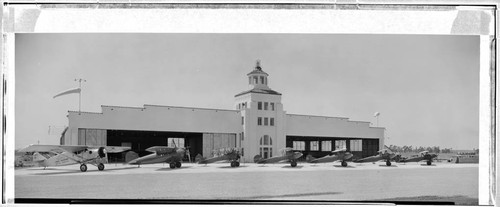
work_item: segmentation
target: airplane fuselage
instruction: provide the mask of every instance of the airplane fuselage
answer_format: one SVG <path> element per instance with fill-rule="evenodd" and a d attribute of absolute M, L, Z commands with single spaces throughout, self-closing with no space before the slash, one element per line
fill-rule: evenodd
<path fill-rule="evenodd" d="M 34 162 L 35 160 L 39 165 L 43 167 L 56 166 L 62 166 L 83 163 L 90 163 L 94 164 L 101 163 L 106 163 L 106 162 L 105 158 L 101 159 L 98 155 L 97 153 L 92 153 L 92 151 L 85 151 L 77 154 L 69 152 L 63 152 L 59 154 L 57 154 L 53 156 L 48 156 L 46 157 L 42 155 L 37 153 L 33 156 L 38 156 L 34 158 Z"/>
<path fill-rule="evenodd" d="M 184 156 L 180 153 L 162 154 L 152 153 L 154 154 L 147 155 L 133 160 L 128 163 L 129 164 L 139 164 L 137 165 L 144 164 L 165 163 L 180 162 Z"/>
<path fill-rule="evenodd" d="M 340 160 L 344 161 L 349 159 L 354 155 L 350 154 L 341 154 L 339 155 L 328 155 L 324 157 L 319 158 L 308 161 L 311 163 L 325 163 L 332 162 Z"/>

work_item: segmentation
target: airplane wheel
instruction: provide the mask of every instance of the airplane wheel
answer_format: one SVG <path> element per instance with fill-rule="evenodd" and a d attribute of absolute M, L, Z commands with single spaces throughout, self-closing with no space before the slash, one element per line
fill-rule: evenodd
<path fill-rule="evenodd" d="M 98 166 L 97 165 L 99 171 L 105 170 L 104 169 L 105 167 L 103 163 L 99 163 Z"/>
<path fill-rule="evenodd" d="M 239 167 L 240 165 L 240 163 L 239 162 L 235 162 L 235 167 Z"/>
<path fill-rule="evenodd" d="M 82 172 L 86 172 L 87 170 L 87 166 L 85 164 L 81 164 L 80 169 Z"/>
<path fill-rule="evenodd" d="M 433 163 L 431 161 L 427 161 L 427 165 L 431 165 Z"/>
<path fill-rule="evenodd" d="M 297 166 L 297 162 L 296 161 L 292 161 L 291 163 L 291 167 L 296 167 Z"/>
<path fill-rule="evenodd" d="M 170 163 L 169 165 L 171 169 L 174 169 L 176 166 L 176 164 L 174 163 Z"/>
<path fill-rule="evenodd" d="M 235 165 L 235 162 L 231 162 L 231 167 L 235 167 L 236 163 Z"/>
<path fill-rule="evenodd" d="M 386 165 L 389 166 L 391 166 L 391 162 L 390 161 L 386 161 Z"/>
<path fill-rule="evenodd" d="M 182 162 L 175 162 L 175 167 L 180 168 L 182 164 L 180 163 Z"/>
<path fill-rule="evenodd" d="M 346 161 L 342 161 L 341 165 L 343 166 L 341 167 L 347 167 L 347 162 Z"/>

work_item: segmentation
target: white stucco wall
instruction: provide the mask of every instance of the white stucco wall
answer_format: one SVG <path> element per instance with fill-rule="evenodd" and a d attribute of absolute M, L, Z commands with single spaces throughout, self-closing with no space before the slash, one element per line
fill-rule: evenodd
<path fill-rule="evenodd" d="M 379 148 L 382 149 L 384 145 L 384 136 L 385 128 L 381 127 L 370 127 L 370 122 L 351 121 L 347 118 L 339 117 L 329 117 L 305 115 L 286 114 L 286 135 L 295 136 L 307 136 L 330 137 L 357 138 L 379 138 Z"/>
<path fill-rule="evenodd" d="M 82 112 L 79 116 L 78 112 L 74 112 L 70 111 L 68 115 L 69 123 L 69 127 L 65 137 L 65 144 L 70 145 L 77 144 L 78 128 L 106 129 L 121 130 L 167 131 L 199 132 L 202 133 L 232 133 L 237 134 L 242 131 L 241 118 L 240 112 L 236 110 L 225 110 L 178 107 L 147 105 L 143 107 L 130 107 L 102 106 L 102 113 L 88 113 Z"/>

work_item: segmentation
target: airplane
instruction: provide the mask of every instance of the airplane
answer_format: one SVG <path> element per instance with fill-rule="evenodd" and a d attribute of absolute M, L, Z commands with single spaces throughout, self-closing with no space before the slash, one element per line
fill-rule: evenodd
<path fill-rule="evenodd" d="M 315 158 L 310 155 L 309 154 L 306 158 L 306 161 L 310 163 L 322 163 L 338 161 L 338 160 L 341 161 L 341 165 L 346 168 L 347 164 L 346 160 L 349 160 L 354 155 L 349 152 L 346 152 L 346 151 L 345 147 L 344 149 L 339 149 L 332 152 L 333 154 L 334 155 L 329 155 L 319 158 Z"/>
<path fill-rule="evenodd" d="M 174 142 L 174 147 L 162 146 L 155 146 L 147 148 L 146 151 L 152 152 L 154 153 L 145 156 L 136 158 L 130 157 L 131 160 L 126 160 L 126 164 L 137 165 L 140 167 L 141 164 L 168 163 L 169 163 L 169 167 L 172 169 L 181 167 L 181 161 L 187 153 L 189 160 L 191 160 L 189 151 L 184 148 L 178 148 Z"/>
<path fill-rule="evenodd" d="M 107 163 L 107 153 L 119 153 L 125 151 L 130 150 L 130 147 L 112 146 L 101 146 L 69 145 L 38 145 L 32 144 L 18 151 L 21 152 L 33 152 L 33 161 L 44 167 L 44 169 L 49 166 L 60 166 L 76 164 L 80 164 L 80 170 L 83 172 L 87 171 L 87 163 L 97 167 L 99 171 L 104 170 L 104 163 Z"/>
<path fill-rule="evenodd" d="M 296 167 L 297 165 L 297 159 L 301 157 L 303 154 L 300 152 L 294 152 L 292 148 L 286 148 L 281 150 L 282 154 L 282 156 L 273 157 L 267 158 L 268 159 L 263 158 L 259 155 L 254 156 L 254 162 L 258 164 L 272 163 L 281 162 L 289 162 L 291 163 L 291 167 Z"/>
<path fill-rule="evenodd" d="M 417 155 L 410 158 L 403 158 L 399 161 L 404 163 L 409 162 L 419 162 L 425 160 L 427 164 L 427 165 L 431 165 L 434 158 L 437 158 L 437 154 L 431 153 L 430 153 L 427 151 L 423 151 L 419 153 L 421 155 L 419 156 Z"/>
<path fill-rule="evenodd" d="M 385 149 L 378 151 L 378 154 L 376 155 L 360 159 L 359 159 L 352 161 L 356 163 L 371 162 L 376 162 L 381 160 L 385 160 L 387 166 L 391 166 L 391 160 L 395 158 L 397 155 L 393 152 L 387 149 Z"/>
<path fill-rule="evenodd" d="M 224 149 L 223 153 L 217 156 L 211 158 L 207 158 L 203 157 L 199 154 L 195 157 L 195 161 L 199 164 L 206 164 L 223 161 L 230 161 L 231 165 L 231 167 L 239 167 L 240 163 L 239 161 L 240 159 L 240 155 L 238 150 L 234 148 L 229 148 L 231 149 Z"/>

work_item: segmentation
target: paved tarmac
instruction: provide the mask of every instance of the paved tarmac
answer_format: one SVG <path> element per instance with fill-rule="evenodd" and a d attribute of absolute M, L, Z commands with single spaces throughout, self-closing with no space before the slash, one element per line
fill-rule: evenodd
<path fill-rule="evenodd" d="M 349 167 L 341 167 L 339 163 L 313 164 L 301 163 L 294 169 L 287 164 L 243 164 L 237 168 L 231 168 L 228 163 L 220 163 L 205 165 L 186 163 L 179 169 L 170 169 L 167 164 L 142 165 L 141 167 L 118 164 L 107 164 L 105 171 L 98 171 L 96 167 L 89 165 L 87 172 L 80 172 L 78 165 L 48 168 L 44 170 L 40 167 L 15 169 L 15 198 L 127 199 L 189 199 L 260 200 L 328 200 L 332 201 L 367 200 L 420 200 L 453 201 L 459 204 L 477 204 L 478 194 L 478 164 L 464 164 L 438 163 L 428 166 L 422 163 L 394 164 L 389 167 L 382 162 L 376 163 L 349 163 Z"/>

